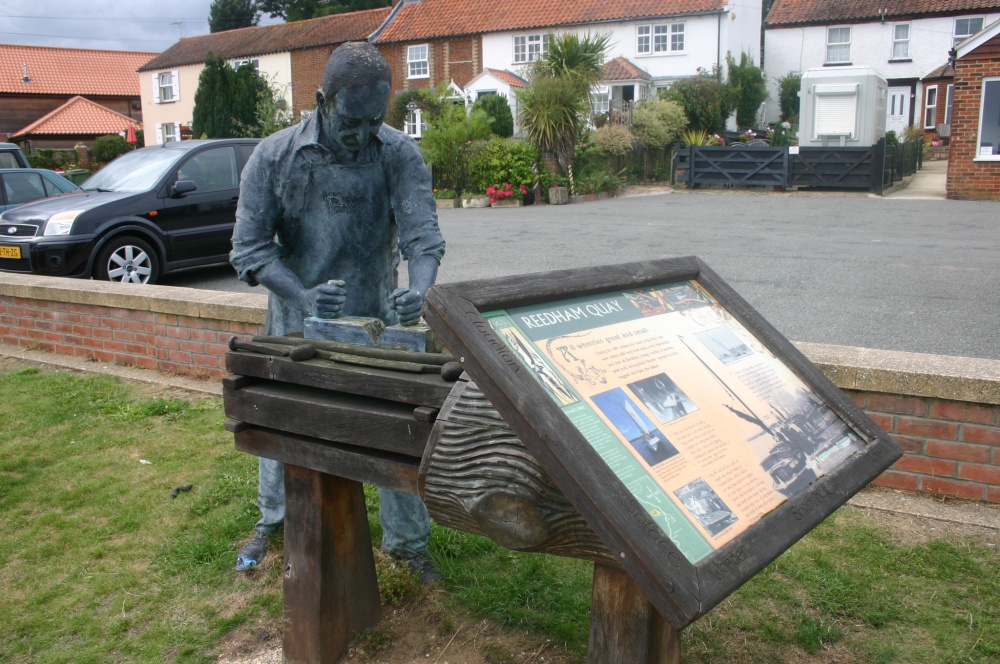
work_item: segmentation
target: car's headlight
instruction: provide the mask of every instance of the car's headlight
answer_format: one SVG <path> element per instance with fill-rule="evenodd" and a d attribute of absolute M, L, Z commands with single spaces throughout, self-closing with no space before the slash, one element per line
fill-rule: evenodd
<path fill-rule="evenodd" d="M 56 236 L 69 235 L 76 217 L 84 211 L 82 210 L 72 210 L 58 213 L 49 218 L 43 234 L 45 236 Z"/>

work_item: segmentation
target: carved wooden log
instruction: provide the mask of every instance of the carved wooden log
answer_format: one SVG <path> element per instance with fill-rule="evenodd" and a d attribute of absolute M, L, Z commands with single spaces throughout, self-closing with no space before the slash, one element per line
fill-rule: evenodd
<path fill-rule="evenodd" d="M 421 495 L 432 517 L 441 525 L 486 536 L 505 548 L 580 558 L 611 565 L 619 564 L 583 518 L 561 492 L 475 384 L 464 375 L 454 386 L 437 419 L 424 454 L 419 477 Z"/>

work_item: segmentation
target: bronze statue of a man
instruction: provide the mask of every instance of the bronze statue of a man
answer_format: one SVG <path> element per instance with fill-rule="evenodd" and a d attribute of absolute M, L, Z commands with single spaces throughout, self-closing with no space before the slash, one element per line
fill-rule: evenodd
<path fill-rule="evenodd" d="M 430 177 L 416 142 L 404 133 L 383 124 L 390 96 L 390 72 L 386 62 L 374 47 L 366 43 L 346 43 L 334 51 L 327 62 L 315 112 L 306 121 L 262 140 L 243 171 L 230 259 L 242 281 L 269 289 L 266 334 L 283 335 L 302 331 L 304 317 L 334 318 L 342 315 L 378 317 L 387 325 L 418 323 L 425 293 L 435 280 L 445 244 L 439 230 Z M 380 488 L 383 551 L 404 561 L 427 582 L 437 575 L 425 553 L 430 529 L 426 509 L 417 497 Z M 258 503 L 262 514 L 254 537 L 241 551 L 235 568 L 240 571 L 257 565 L 266 553 L 267 537 L 283 524 L 285 505 L 283 463 L 260 458 Z M 397 268 L 401 259 L 407 260 L 408 288 L 398 288 Z"/>

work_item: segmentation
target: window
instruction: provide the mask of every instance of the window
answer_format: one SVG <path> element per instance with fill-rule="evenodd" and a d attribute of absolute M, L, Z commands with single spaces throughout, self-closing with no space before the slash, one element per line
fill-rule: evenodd
<path fill-rule="evenodd" d="M 892 60 L 896 60 L 909 59 L 909 53 L 910 24 L 898 24 L 894 25 L 893 38 Z"/>
<path fill-rule="evenodd" d="M 407 50 L 408 78 L 429 78 L 428 45 L 423 45 L 409 46 Z"/>
<path fill-rule="evenodd" d="M 954 42 L 956 45 L 960 42 L 982 30 L 984 21 L 983 17 L 970 17 L 968 18 L 956 18 L 955 23 Z"/>
<path fill-rule="evenodd" d="M 214 192 L 238 188 L 235 149 L 231 146 L 223 146 L 198 153 L 183 163 L 177 173 L 177 180 L 190 180 L 196 184 L 198 193 Z"/>
<path fill-rule="evenodd" d="M 685 23 L 671 23 L 669 24 L 643 25 L 637 26 L 637 42 L 636 49 L 638 54 L 671 53 L 683 52 L 685 47 Z"/>
<path fill-rule="evenodd" d="M 526 63 L 538 61 L 544 57 L 548 51 L 549 38 L 548 34 L 534 34 L 514 37 L 514 63 Z"/>
<path fill-rule="evenodd" d="M 476 98 L 479 99 L 483 97 L 499 94 L 497 90 L 480 90 L 476 92 Z"/>
<path fill-rule="evenodd" d="M 946 102 L 944 124 L 950 125 L 952 120 L 952 115 L 954 91 L 954 84 L 949 84 L 946 89 Z"/>
<path fill-rule="evenodd" d="M 250 65 L 254 70 L 254 71 L 259 73 L 259 59 L 248 59 L 236 60 L 232 62 L 232 66 L 234 70 L 238 69 L 245 65 Z"/>
<path fill-rule="evenodd" d="M 981 160 L 993 160 L 1000 161 L 1000 78 L 984 78 L 983 82 L 980 115 L 979 120 L 978 147 L 976 159 Z"/>
<path fill-rule="evenodd" d="M 853 139 L 856 135 L 858 99 L 858 84 L 824 84 L 814 86 L 815 103 L 814 108 L 814 139 L 825 136 L 842 137 Z"/>
<path fill-rule="evenodd" d="M 154 103 L 156 104 L 177 102 L 179 99 L 179 79 L 177 70 L 161 72 L 153 74 L 153 89 Z"/>
<path fill-rule="evenodd" d="M 610 86 L 602 85 L 592 88 L 591 97 L 592 114 L 599 115 L 608 113 L 610 108 Z"/>
<path fill-rule="evenodd" d="M 938 90 L 937 86 L 929 86 L 926 91 L 925 101 L 924 124 L 924 129 L 934 129 L 936 126 L 936 117 L 938 94 Z"/>
<path fill-rule="evenodd" d="M 18 205 L 46 197 L 46 193 L 42 178 L 38 173 L 9 173 L 5 175 L 3 181 L 6 192 L 8 205 Z"/>
<path fill-rule="evenodd" d="M 407 113 L 404 125 L 404 132 L 408 135 L 414 138 L 421 138 L 422 136 L 423 123 L 422 118 L 422 109 L 417 108 Z"/>
<path fill-rule="evenodd" d="M 827 33 L 827 53 L 826 64 L 845 64 L 850 62 L 850 53 L 851 31 L 851 27 L 829 27 Z"/>
<path fill-rule="evenodd" d="M 178 125 L 175 123 L 165 123 L 161 124 L 156 124 L 156 130 L 161 144 L 179 140 L 179 136 Z"/>

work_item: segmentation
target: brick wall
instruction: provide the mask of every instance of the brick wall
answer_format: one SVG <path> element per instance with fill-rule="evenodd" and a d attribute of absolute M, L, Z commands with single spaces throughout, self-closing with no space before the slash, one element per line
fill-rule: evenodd
<path fill-rule="evenodd" d="M 407 50 L 408 43 L 375 44 L 389 64 L 392 77 L 392 94 L 406 90 L 436 86 L 440 83 L 448 83 L 453 80 L 456 84 L 463 87 L 477 75 L 482 72 L 482 62 L 481 39 L 478 35 L 420 42 L 429 44 L 428 54 L 429 78 L 415 79 L 408 79 Z"/>
<path fill-rule="evenodd" d="M 976 51 L 956 63 L 952 126 L 947 183 L 947 197 L 951 199 L 986 200 L 1000 200 L 1000 161 L 973 161 L 978 151 L 978 133 L 983 77 L 1000 76 L 1000 57 L 994 56 L 990 59 L 972 59 Z"/>
<path fill-rule="evenodd" d="M 316 91 L 320 89 L 326 62 L 334 49 L 339 44 L 296 50 L 291 52 L 291 71 L 293 84 L 292 97 L 293 111 L 296 117 L 303 111 L 312 111 L 316 104 Z"/>
<path fill-rule="evenodd" d="M 0 273 L 0 342 L 21 348 L 32 348 L 108 362 L 144 367 L 152 370 L 218 379 L 225 375 L 224 357 L 230 337 L 259 335 L 265 318 L 267 296 L 155 286 L 144 286 Z M 902 446 L 906 455 L 874 482 L 884 486 L 1000 503 L 1000 361 L 946 357 L 800 343 L 798 348 Z"/>
<path fill-rule="evenodd" d="M 857 404 L 904 449 L 905 455 L 873 483 L 887 487 L 953 496 L 961 498 L 1000 503 L 1000 406 L 867 392 L 847 391 Z"/>

